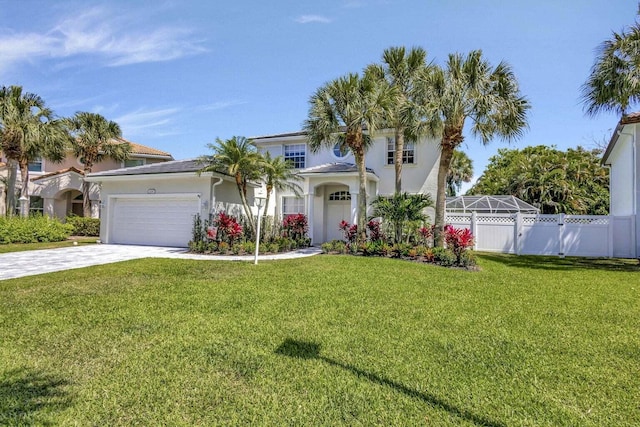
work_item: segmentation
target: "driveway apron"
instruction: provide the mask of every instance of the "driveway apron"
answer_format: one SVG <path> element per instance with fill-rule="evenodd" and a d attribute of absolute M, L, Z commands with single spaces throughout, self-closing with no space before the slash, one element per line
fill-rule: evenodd
<path fill-rule="evenodd" d="M 183 248 L 141 246 L 129 245 L 96 244 L 62 248 L 31 251 L 15 252 L 0 254 L 0 280 L 2 280 L 92 266 L 143 258 L 170 258 L 208 260 L 247 261 L 253 260 L 253 256 L 214 256 L 190 254 Z M 310 256 L 320 253 L 320 249 L 312 247 L 284 254 L 260 255 L 259 260 L 270 260 L 296 258 Z"/>

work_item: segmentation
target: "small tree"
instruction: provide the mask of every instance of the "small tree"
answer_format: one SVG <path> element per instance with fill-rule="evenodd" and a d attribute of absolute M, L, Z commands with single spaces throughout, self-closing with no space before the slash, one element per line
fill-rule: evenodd
<path fill-rule="evenodd" d="M 426 194 L 410 194 L 406 193 L 397 193 L 390 197 L 380 196 L 375 199 L 372 203 L 374 216 L 379 217 L 391 224 L 394 235 L 394 242 L 399 244 L 403 239 L 403 232 L 409 223 L 425 221 L 428 218 L 424 211 L 428 206 L 433 206 L 433 202 L 430 195 Z"/>
<path fill-rule="evenodd" d="M 127 142 L 121 139 L 122 135 L 121 129 L 116 122 L 108 120 L 99 114 L 86 112 L 77 112 L 74 117 L 64 120 L 71 134 L 70 145 L 74 154 L 83 164 L 83 171 L 85 176 L 91 172 L 94 165 L 100 162 L 105 158 L 110 158 L 119 162 L 128 159 L 132 146 Z M 90 183 L 84 180 L 82 185 L 83 201 L 83 214 L 86 218 L 91 216 L 90 194 Z"/>
<path fill-rule="evenodd" d="M 236 185 L 247 220 L 252 233 L 255 234 L 256 225 L 253 220 L 253 215 L 247 200 L 247 191 L 249 182 L 259 180 L 263 169 L 262 164 L 262 156 L 258 153 L 255 145 L 253 141 L 240 136 L 235 136 L 230 139 L 224 140 L 217 138 L 215 144 L 208 144 L 208 147 L 213 151 L 213 155 L 205 155 L 198 158 L 205 166 L 197 172 L 199 173 L 208 172 L 222 172 L 234 177 Z"/>

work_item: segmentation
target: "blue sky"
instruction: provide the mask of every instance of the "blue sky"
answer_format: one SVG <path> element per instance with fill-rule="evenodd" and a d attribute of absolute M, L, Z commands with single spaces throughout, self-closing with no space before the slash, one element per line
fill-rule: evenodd
<path fill-rule="evenodd" d="M 630 0 L 583 0 L 561 1 L 482 0 L 414 1 L 405 0 L 247 1 L 64 1 L 0 0 L 0 85 L 22 85 L 26 91 L 39 94 L 59 116 L 71 116 L 77 111 L 97 112 L 121 125 L 125 138 L 170 152 L 177 160 L 209 153 L 205 144 L 235 135 L 254 136 L 299 130 L 306 116 L 309 96 L 324 83 L 349 72 L 359 72 L 369 63 L 378 62 L 384 49 L 391 46 L 421 46 L 427 50 L 429 60 L 442 64 L 449 53 L 481 49 L 494 65 L 503 59 L 512 65 L 523 92 L 532 104 L 527 135 L 511 147 L 544 144 L 564 149 L 580 145 L 589 147 L 609 137 L 619 118 L 612 114 L 603 114 L 594 119 L 584 115 L 579 92 L 593 63 L 596 45 L 635 21 L 638 4 Z M 496 140 L 485 146 L 468 135 L 462 149 L 473 159 L 476 176 L 480 175 L 490 156 L 509 144 Z"/>

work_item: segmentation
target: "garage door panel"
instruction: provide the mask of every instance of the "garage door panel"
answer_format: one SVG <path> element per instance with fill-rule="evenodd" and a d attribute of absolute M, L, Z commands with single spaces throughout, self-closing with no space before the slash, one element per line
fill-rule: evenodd
<path fill-rule="evenodd" d="M 191 238 L 191 234 L 194 215 L 199 212 L 199 201 L 196 197 L 184 198 L 172 198 L 143 197 L 139 198 L 120 198 L 115 200 L 110 239 L 112 243 L 149 245 L 172 246 L 186 247 Z"/>

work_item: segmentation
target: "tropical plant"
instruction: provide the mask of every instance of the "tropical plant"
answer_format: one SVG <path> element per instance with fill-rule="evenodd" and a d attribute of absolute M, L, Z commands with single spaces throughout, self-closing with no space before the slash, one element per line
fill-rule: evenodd
<path fill-rule="evenodd" d="M 600 44 L 597 49 L 597 56 L 587 80 L 582 87 L 582 98 L 587 114 L 593 116 L 604 111 L 617 112 L 625 116 L 630 106 L 640 101 L 640 47 L 640 23 L 636 21 L 633 25 L 618 33 L 613 32 L 612 37 Z"/>
<path fill-rule="evenodd" d="M 516 149 L 499 149 L 498 154 L 490 158 L 487 167 L 474 186 L 466 194 L 503 194 L 515 196 L 540 209 L 541 213 L 550 214 L 564 213 L 569 214 L 577 214 L 604 215 L 608 214 L 609 196 L 609 177 L 608 170 L 600 165 L 600 150 L 586 150 L 581 147 L 561 151 L 554 147 L 540 145 Z"/>
<path fill-rule="evenodd" d="M 307 239 L 308 225 L 307 219 L 306 215 L 302 214 L 292 214 L 286 216 L 283 221 L 283 236 L 286 238 L 290 238 L 296 242 L 300 242 Z"/>
<path fill-rule="evenodd" d="M 352 73 L 322 85 L 311 97 L 308 117 L 303 126 L 308 136 L 310 149 L 315 153 L 324 146 L 333 146 L 337 141 L 349 148 L 354 155 L 358 172 L 359 185 L 357 221 L 361 241 L 366 240 L 367 184 L 367 174 L 365 160 L 365 154 L 375 133 L 379 130 L 393 103 L 392 92 L 388 85 L 383 85 L 370 74 L 365 73 L 364 78 Z"/>
<path fill-rule="evenodd" d="M 392 196 L 388 197 L 384 196 L 379 196 L 372 201 L 373 213 L 373 217 L 380 217 L 391 225 L 394 237 L 394 242 L 399 244 L 403 239 L 403 232 L 408 224 L 426 221 L 427 217 L 424 211 L 428 207 L 433 205 L 432 197 L 428 194 L 409 194 L 405 192 L 403 193 L 396 193 Z"/>
<path fill-rule="evenodd" d="M 290 161 L 285 160 L 283 156 L 277 156 L 272 158 L 270 152 L 265 152 L 262 156 L 263 158 L 261 163 L 264 183 L 266 187 L 266 198 L 264 212 L 267 213 L 268 211 L 270 199 L 274 189 L 279 192 L 284 191 L 291 191 L 298 197 L 300 197 L 302 190 L 301 186 L 296 182 L 303 179 L 298 175 Z M 262 219 L 266 219 L 266 215 Z"/>
<path fill-rule="evenodd" d="M 213 226 L 216 227 L 217 231 L 215 238 L 218 242 L 225 242 L 231 245 L 243 236 L 243 229 L 234 216 L 226 214 L 225 212 L 219 212 L 214 218 L 212 222 Z"/>
<path fill-rule="evenodd" d="M 503 61 L 494 68 L 483 56 L 480 50 L 470 52 L 465 58 L 459 53 L 449 55 L 445 68 L 438 67 L 426 74 L 422 82 L 425 86 L 425 96 L 421 103 L 422 112 L 431 135 L 440 137 L 440 158 L 438 174 L 435 226 L 435 245 L 443 246 L 444 219 L 446 196 L 446 178 L 455 149 L 464 141 L 463 131 L 467 118 L 472 121 L 471 131 L 473 136 L 479 137 L 483 144 L 487 144 L 496 136 L 509 141 L 520 137 L 527 127 L 526 113 L 530 107 L 529 102 L 520 93 L 516 78 L 510 66 Z"/>
<path fill-rule="evenodd" d="M 446 178 L 446 196 L 451 197 L 456 196 L 460 191 L 463 182 L 470 183 L 473 176 L 473 169 L 472 160 L 463 152 L 458 150 L 454 150 L 449 169 Z"/>
<path fill-rule="evenodd" d="M 418 46 L 407 51 L 405 47 L 390 47 L 383 52 L 382 59 L 382 64 L 373 64 L 367 67 L 366 72 L 370 73 L 393 89 L 392 95 L 394 99 L 386 117 L 386 126 L 395 130 L 395 153 L 394 157 L 395 177 L 395 192 L 399 194 L 402 190 L 402 178 L 403 152 L 406 138 L 413 141 L 418 141 L 420 136 L 424 133 L 424 120 L 420 116 L 415 105 L 415 100 L 418 96 L 418 91 L 424 87 L 416 83 L 429 69 L 426 63 L 426 51 Z"/>
<path fill-rule="evenodd" d="M 252 211 L 248 204 L 247 197 L 247 189 L 250 181 L 256 181 L 261 178 L 262 164 L 262 157 L 257 151 L 255 144 L 250 140 L 240 136 L 235 136 L 224 141 L 217 137 L 215 144 L 209 143 L 208 147 L 213 151 L 213 155 L 208 155 L 200 156 L 199 161 L 205 165 L 198 173 L 211 172 L 222 172 L 234 177 L 236 185 L 251 232 L 255 234 L 256 224 L 254 223 Z"/>
<path fill-rule="evenodd" d="M 85 112 L 77 112 L 74 116 L 65 120 L 66 125 L 71 135 L 70 145 L 74 155 L 82 162 L 84 175 L 91 173 L 94 165 L 100 162 L 105 158 L 110 158 L 119 162 L 128 159 L 131 149 L 131 145 L 122 139 L 122 131 L 116 122 L 108 120 L 100 114 Z M 91 184 L 87 181 L 83 181 L 82 187 L 83 199 L 83 214 L 86 218 L 91 216 L 90 193 Z"/>
<path fill-rule="evenodd" d="M 60 120 L 55 118 L 52 110 L 46 107 L 44 100 L 37 95 L 23 91 L 21 86 L 3 86 L 0 90 L 0 149 L 8 160 L 9 172 L 7 194 L 7 207 L 9 216 L 13 214 L 15 206 L 17 168 L 19 167 L 21 175 L 21 185 L 20 198 L 26 198 L 28 208 L 29 194 L 29 163 L 41 157 L 54 162 L 61 162 L 65 156 L 65 145 L 67 136 Z M 29 213 L 27 208 L 25 214 Z"/>
<path fill-rule="evenodd" d="M 456 263 L 460 266 L 463 253 L 474 245 L 474 237 L 469 228 L 455 228 L 448 224 L 445 228 L 444 236 L 447 247 L 452 250 L 456 257 Z"/>

